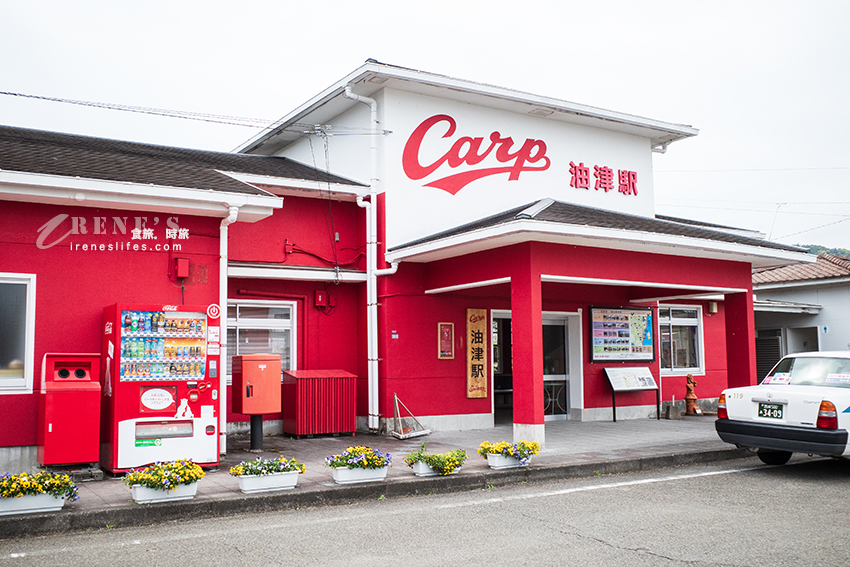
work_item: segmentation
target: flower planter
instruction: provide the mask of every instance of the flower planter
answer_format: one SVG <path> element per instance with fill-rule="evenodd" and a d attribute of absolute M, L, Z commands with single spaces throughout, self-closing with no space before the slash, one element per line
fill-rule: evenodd
<path fill-rule="evenodd" d="M 431 468 L 428 464 L 420 461 L 415 463 L 412 467 L 415 476 L 423 477 L 434 476 L 438 476 L 438 473 Z"/>
<path fill-rule="evenodd" d="M 389 468 L 386 466 L 381 468 L 373 469 L 356 468 L 352 469 L 342 467 L 336 467 L 332 469 L 334 481 L 339 484 L 359 483 L 364 482 L 380 481 L 385 479 Z"/>
<path fill-rule="evenodd" d="M 0 498 L 0 516 L 4 515 L 34 513 L 51 512 L 61 510 L 64 504 L 65 497 L 56 497 L 50 494 L 37 494 L 35 495 L 25 495 L 18 498 Z"/>
<path fill-rule="evenodd" d="M 515 468 L 523 466 L 528 466 L 520 463 L 519 459 L 512 457 L 508 457 L 498 454 L 489 453 L 486 455 L 489 467 L 492 469 L 496 469 Z"/>
<path fill-rule="evenodd" d="M 238 476 L 240 490 L 244 493 L 250 493 L 274 491 L 292 489 L 296 486 L 300 472 L 298 471 L 274 473 L 264 475 L 244 475 Z"/>
<path fill-rule="evenodd" d="M 179 485 L 176 489 L 169 491 L 156 489 L 135 485 L 131 487 L 132 495 L 136 503 L 140 504 L 166 502 L 190 499 L 194 498 L 197 492 L 198 482 L 186 485 Z"/>
<path fill-rule="evenodd" d="M 415 463 L 412 467 L 412 469 L 415 475 L 421 477 L 439 476 L 439 473 L 426 463 L 420 461 Z M 460 470 L 461 467 L 458 467 L 454 470 L 449 474 L 457 474 Z"/>

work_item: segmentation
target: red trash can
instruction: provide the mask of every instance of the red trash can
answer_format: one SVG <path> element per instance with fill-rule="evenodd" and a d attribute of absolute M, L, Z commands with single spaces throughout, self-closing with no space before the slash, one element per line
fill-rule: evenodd
<path fill-rule="evenodd" d="M 39 416 L 37 435 L 37 460 L 42 466 L 49 465 L 87 463 L 97 463 L 99 459 L 100 443 L 101 388 L 99 375 L 100 363 L 100 354 L 64 354 L 46 353 L 43 358 L 42 371 L 42 386 L 38 401 Z"/>

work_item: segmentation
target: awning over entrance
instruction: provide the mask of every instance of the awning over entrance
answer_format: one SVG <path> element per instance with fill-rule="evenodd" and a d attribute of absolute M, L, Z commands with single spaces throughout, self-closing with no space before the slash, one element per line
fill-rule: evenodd
<path fill-rule="evenodd" d="M 387 251 L 388 260 L 425 264 L 425 295 L 462 294 L 502 303 L 509 301 L 512 330 L 514 439 L 545 440 L 544 420 L 543 313 L 560 310 L 585 311 L 593 305 L 657 307 L 659 302 L 682 300 L 723 302 L 723 326 L 725 337 L 719 336 L 725 352 L 725 373 L 728 386 L 749 385 L 755 378 L 754 322 L 751 271 L 753 265 L 784 265 L 814 260 L 804 250 L 734 233 L 728 233 L 696 225 L 611 212 L 546 199 Z M 588 387 L 599 388 L 605 364 L 588 360 L 581 377 Z M 584 348 L 588 350 L 591 338 L 584 334 Z"/>

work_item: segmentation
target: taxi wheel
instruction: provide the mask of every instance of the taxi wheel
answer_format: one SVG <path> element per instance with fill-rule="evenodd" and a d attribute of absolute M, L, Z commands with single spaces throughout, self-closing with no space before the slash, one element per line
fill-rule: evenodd
<path fill-rule="evenodd" d="M 793 453 L 785 451 L 776 451 L 760 449 L 757 453 L 758 458 L 765 464 L 770 465 L 785 465 L 790 459 Z"/>

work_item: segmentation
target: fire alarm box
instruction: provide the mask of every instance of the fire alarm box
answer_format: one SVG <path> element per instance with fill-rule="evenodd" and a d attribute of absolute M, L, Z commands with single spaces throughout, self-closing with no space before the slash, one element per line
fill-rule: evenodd
<path fill-rule="evenodd" d="M 281 356 L 272 354 L 251 354 L 232 357 L 232 381 L 233 413 L 259 415 L 281 412 Z"/>
<path fill-rule="evenodd" d="M 37 435 L 37 460 L 42 465 L 85 463 L 95 463 L 99 460 L 100 440 L 101 393 L 100 376 L 100 354 L 64 354 L 46 353 L 43 358 L 42 369 L 42 384 L 39 400 L 39 415 Z"/>

